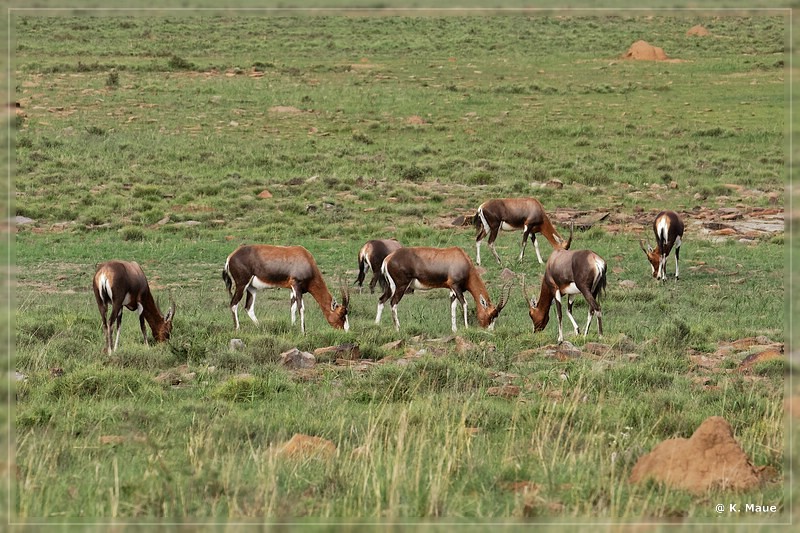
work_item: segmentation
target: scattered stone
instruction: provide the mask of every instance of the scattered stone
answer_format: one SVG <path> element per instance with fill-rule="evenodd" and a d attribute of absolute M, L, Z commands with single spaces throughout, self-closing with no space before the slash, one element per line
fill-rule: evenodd
<path fill-rule="evenodd" d="M 583 350 L 589 353 L 600 356 L 604 356 L 608 354 L 612 351 L 612 347 L 608 345 L 600 343 L 594 342 L 588 342 L 584 345 Z"/>
<path fill-rule="evenodd" d="M 387 350 L 391 350 L 398 349 L 403 347 L 405 343 L 404 339 L 398 339 L 400 340 L 393 341 L 385 344 L 381 346 L 381 348 Z"/>
<path fill-rule="evenodd" d="M 192 220 L 187 220 L 189 221 L 178 222 L 173 225 L 177 226 L 186 227 L 191 227 L 196 226 L 201 224 L 201 222 L 200 221 Z"/>
<path fill-rule="evenodd" d="M 63 368 L 59 367 L 54 367 L 50 369 L 50 376 L 53 378 L 57 378 L 63 376 L 65 372 Z"/>
<path fill-rule="evenodd" d="M 12 224 L 19 225 L 17 226 L 22 225 L 31 224 L 36 222 L 35 220 L 25 216 L 17 215 L 11 220 Z"/>
<path fill-rule="evenodd" d="M 266 199 L 271 198 L 273 197 L 272 193 L 268 190 L 264 189 L 256 196 L 259 198 Z"/>
<path fill-rule="evenodd" d="M 337 451 L 335 444 L 331 441 L 323 438 L 301 434 L 296 434 L 278 450 L 278 455 L 286 458 L 297 459 L 302 459 L 310 457 L 316 457 L 325 459 L 329 459 L 335 456 Z"/>
<path fill-rule="evenodd" d="M 707 36 L 711 35 L 711 32 L 703 26 L 698 24 L 690 28 L 686 33 L 687 36 Z"/>
<path fill-rule="evenodd" d="M 280 354 L 281 361 L 283 365 L 291 369 L 296 369 L 311 368 L 315 366 L 316 360 L 313 354 L 301 351 L 297 348 L 292 349 Z"/>
<path fill-rule="evenodd" d="M 470 341 L 463 338 L 464 337 L 457 336 L 454 338 L 455 349 L 457 353 L 462 354 L 475 350 L 478 346 Z"/>
<path fill-rule="evenodd" d="M 27 380 L 27 376 L 24 374 L 18 371 L 15 371 L 15 375 L 14 380 L 18 382 L 21 381 L 25 381 Z"/>
<path fill-rule="evenodd" d="M 671 181 L 668 186 L 669 189 L 678 189 L 679 187 L 679 186 L 678 182 L 674 181 Z"/>
<path fill-rule="evenodd" d="M 153 379 L 158 383 L 164 385 L 169 385 L 173 387 L 179 387 L 194 379 L 196 376 L 196 372 L 190 372 L 188 365 L 184 364 L 175 368 L 164 371 Z"/>
<path fill-rule="evenodd" d="M 170 216 L 168 215 L 164 217 L 157 222 L 156 221 L 156 225 L 162 226 L 167 224 L 170 220 Z"/>
<path fill-rule="evenodd" d="M 631 280 L 623 280 L 619 282 L 619 286 L 626 289 L 633 289 L 637 287 L 637 283 L 635 281 Z"/>
<path fill-rule="evenodd" d="M 487 394 L 491 396 L 496 396 L 506 398 L 513 398 L 519 396 L 521 390 L 519 386 L 513 385 L 501 385 L 503 386 L 491 387 L 487 389 Z"/>
<path fill-rule="evenodd" d="M 229 349 L 230 351 L 234 351 L 241 350 L 245 348 L 245 344 L 242 339 L 235 338 L 230 340 L 229 345 Z"/>
<path fill-rule="evenodd" d="M 554 345 L 547 345 L 541 349 L 547 357 L 555 358 L 562 361 L 570 359 L 579 358 L 582 354 L 581 350 L 568 341 L 564 341 L 560 344 Z"/>
<path fill-rule="evenodd" d="M 749 355 L 741 362 L 738 368 L 738 372 L 747 373 L 751 372 L 753 367 L 757 364 L 772 360 L 781 359 L 785 359 L 784 355 L 781 350 L 769 348 L 765 350 Z"/>
<path fill-rule="evenodd" d="M 500 279 L 504 281 L 505 282 L 512 280 L 516 277 L 516 273 L 509 269 L 509 268 L 505 268 L 501 271 L 500 275 Z"/>
<path fill-rule="evenodd" d="M 565 186 L 561 180 L 553 178 L 553 179 L 548 180 L 544 185 L 548 188 L 557 189 L 561 189 Z"/>
<path fill-rule="evenodd" d="M 650 452 L 639 459 L 633 469 L 629 479 L 630 483 L 637 483 L 650 478 L 674 488 L 684 489 L 699 495 L 713 488 L 724 490 L 748 490 L 761 484 L 761 477 L 733 436 L 733 431 L 729 423 L 722 417 L 712 416 L 705 420 L 689 439 L 679 438 L 666 440 L 659 444 Z"/>
<path fill-rule="evenodd" d="M 270 112 L 277 113 L 289 113 L 293 114 L 302 112 L 301 110 L 295 107 L 291 106 L 283 106 L 277 105 L 279 106 L 273 106 L 268 109 Z"/>
<path fill-rule="evenodd" d="M 339 345 L 320 348 L 314 350 L 313 355 L 318 356 L 324 355 L 334 358 L 354 360 L 360 359 L 361 355 L 359 345 L 352 343 L 346 343 Z"/>

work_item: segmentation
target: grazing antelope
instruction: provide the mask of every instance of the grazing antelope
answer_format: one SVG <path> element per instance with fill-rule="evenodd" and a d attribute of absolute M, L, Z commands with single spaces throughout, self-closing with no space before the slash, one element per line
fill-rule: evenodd
<path fill-rule="evenodd" d="M 656 246 L 655 251 L 648 243 L 645 249 L 644 242 L 640 239 L 640 247 L 646 255 L 651 265 L 653 278 L 666 281 L 666 260 L 674 245 L 675 249 L 675 279 L 679 279 L 679 254 L 684 228 L 684 223 L 676 212 L 667 210 L 659 213 L 653 223 L 653 230 L 656 237 Z"/>
<path fill-rule="evenodd" d="M 450 289 L 452 332 L 456 331 L 456 311 L 458 303 L 462 304 L 465 327 L 467 327 L 467 303 L 464 296 L 465 291 L 472 295 L 476 303 L 476 314 L 481 327 L 493 329 L 495 320 L 507 302 L 511 284 L 505 286 L 497 306 L 492 305 L 488 292 L 477 270 L 468 256 L 461 248 L 402 247 L 386 257 L 381 266 L 381 272 L 386 281 L 384 291 L 379 300 L 375 322 L 379 325 L 385 302 L 391 299 L 392 317 L 397 331 L 400 326 L 397 313 L 397 305 L 405 293 L 410 289 L 426 290 L 440 288 Z"/>
<path fill-rule="evenodd" d="M 578 250 L 574 251 L 556 250 L 551 255 L 547 262 L 538 300 L 529 297 L 522 279 L 523 293 L 529 306 L 529 313 L 535 332 L 544 330 L 548 322 L 550 307 L 555 299 L 558 322 L 558 343 L 563 342 L 561 297 L 567 295 L 567 314 L 574 327 L 575 334 L 579 334 L 579 327 L 572 314 L 573 301 L 576 294 L 582 294 L 589 305 L 588 317 L 583 336 L 587 335 L 593 316 L 597 316 L 598 332 L 602 337 L 602 316 L 600 306 L 597 302 L 600 292 L 605 289 L 607 278 L 607 263 L 597 254 L 589 250 Z"/>
<path fill-rule="evenodd" d="M 330 325 L 335 328 L 349 330 L 348 314 L 349 294 L 342 288 L 342 305 L 338 304 L 332 296 L 313 257 L 304 247 L 300 246 L 242 245 L 228 256 L 222 274 L 227 289 L 232 298 L 230 303 L 235 329 L 239 330 L 238 305 L 246 290 L 245 309 L 253 322 L 258 326 L 258 321 L 254 312 L 256 290 L 268 288 L 287 288 L 291 290 L 290 304 L 292 325 L 296 323 L 296 313 L 299 308 L 301 331 L 305 333 L 303 294 L 309 292 L 317 302 Z"/>
<path fill-rule="evenodd" d="M 373 276 L 369 284 L 370 293 L 374 293 L 375 286 L 382 278 L 380 272 L 380 268 L 384 260 L 388 255 L 402 246 L 396 239 L 379 239 L 369 241 L 361 248 L 358 258 L 358 268 L 359 272 L 356 284 L 360 287 L 362 287 L 367 271 L 372 270 Z"/>
<path fill-rule="evenodd" d="M 500 230 L 515 230 L 522 229 L 523 233 L 519 261 L 523 258 L 527 241 L 529 236 L 533 243 L 539 263 L 543 263 L 536 237 L 537 232 L 542 234 L 552 244 L 553 248 L 565 250 L 569 249 L 571 242 L 571 238 L 565 242 L 551 223 L 540 202 L 533 198 L 507 198 L 490 200 L 481 204 L 473 220 L 477 229 L 476 244 L 477 254 L 476 263 L 481 265 L 480 249 L 481 241 L 488 235 L 488 245 L 499 265 L 501 261 L 494 244 Z"/>
<path fill-rule="evenodd" d="M 142 333 L 145 345 L 148 345 L 145 322 L 149 324 L 156 342 L 167 341 L 170 336 L 175 309 L 175 305 L 171 298 L 171 305 L 166 315 L 162 315 L 152 295 L 145 275 L 138 263 L 113 260 L 98 265 L 93 280 L 93 290 L 102 319 L 105 338 L 104 352 L 110 353 L 118 348 L 123 310 L 123 306 L 138 313 Z M 115 322 L 116 324 L 116 336 L 112 347 L 112 338 Z M 111 304 L 111 313 L 107 320 L 108 304 Z"/>

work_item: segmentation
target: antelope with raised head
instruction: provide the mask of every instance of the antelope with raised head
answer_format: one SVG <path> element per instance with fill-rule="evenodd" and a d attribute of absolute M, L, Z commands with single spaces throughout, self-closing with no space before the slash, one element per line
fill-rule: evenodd
<path fill-rule="evenodd" d="M 534 332 L 542 331 L 548 323 L 550 307 L 555 299 L 558 322 L 558 343 L 563 342 L 562 316 L 562 296 L 567 295 L 567 314 L 574 328 L 575 334 L 579 335 L 579 327 L 572 314 L 575 294 L 582 294 L 589 306 L 587 322 L 583 335 L 587 335 L 593 317 L 597 316 L 598 334 L 602 336 L 602 317 L 601 308 L 597 301 L 601 292 L 605 289 L 607 278 L 607 263 L 597 254 L 589 250 L 578 250 L 574 251 L 556 250 L 551 255 L 547 262 L 538 300 L 529 296 L 522 280 L 523 293 L 529 306 L 529 315 L 533 323 Z"/>
<path fill-rule="evenodd" d="M 679 279 L 679 254 L 684 228 L 684 224 L 679 215 L 673 211 L 666 210 L 660 212 L 656 217 L 653 223 L 653 229 L 656 239 L 656 246 L 655 250 L 648 242 L 646 249 L 644 241 L 640 239 L 640 247 L 647 257 L 651 265 L 653 278 L 666 281 L 666 260 L 672 249 L 675 248 L 675 279 Z"/>
<path fill-rule="evenodd" d="M 400 327 L 397 311 L 397 307 L 404 294 L 410 289 L 424 290 L 446 288 L 450 290 L 452 330 L 456 332 L 456 311 L 458 303 L 462 304 L 464 323 L 467 328 L 467 304 L 464 293 L 469 291 L 476 303 L 476 316 L 481 327 L 493 329 L 495 321 L 507 302 L 511 284 L 503 288 L 500 300 L 496 306 L 492 304 L 486 288 L 476 268 L 469 257 L 461 248 L 403 247 L 388 255 L 381 266 L 381 272 L 385 280 L 384 292 L 379 299 L 375 323 L 379 325 L 385 302 L 390 301 L 393 320 L 398 332 Z"/>
<path fill-rule="evenodd" d="M 554 249 L 568 250 L 571 244 L 571 237 L 565 242 L 550 221 L 539 201 L 533 198 L 506 198 L 489 200 L 480 205 L 472 221 L 477 228 L 476 243 L 477 256 L 476 260 L 477 264 L 481 265 L 480 246 L 482 241 L 488 234 L 488 245 L 499 265 L 501 261 L 494 244 L 500 230 L 522 230 L 521 250 L 518 258 L 519 262 L 523 258 L 528 238 L 532 241 L 540 264 L 545 263 L 542 259 L 536 237 L 536 233 L 541 233 L 550 242 Z"/>
<path fill-rule="evenodd" d="M 162 315 L 151 293 L 147 279 L 141 267 L 135 262 L 113 260 L 97 265 L 92 287 L 102 319 L 105 342 L 104 352 L 110 353 L 118 349 L 121 325 L 124 307 L 137 312 L 145 345 L 148 345 L 145 321 L 150 326 L 155 342 L 167 341 L 170 336 L 175 309 L 174 301 L 170 298 L 171 305 L 166 315 Z M 116 336 L 112 347 L 113 330 L 116 323 Z M 111 313 L 107 316 L 109 303 L 111 307 Z"/>
<path fill-rule="evenodd" d="M 305 333 L 303 294 L 310 293 L 319 305 L 328 323 L 335 328 L 349 330 L 348 312 L 349 294 L 342 287 L 342 303 L 338 304 L 332 296 L 312 255 L 303 246 L 242 245 L 230 254 L 225 263 L 222 276 L 231 299 L 230 306 L 234 322 L 235 329 L 239 330 L 238 305 L 246 291 L 245 309 L 252 321 L 258 326 L 258 321 L 254 312 L 256 290 L 268 288 L 290 288 L 291 322 L 296 324 L 296 314 L 299 309 L 302 334 Z"/>
<path fill-rule="evenodd" d="M 380 273 L 380 269 L 384 259 L 392 252 L 403 246 L 395 239 L 377 239 L 368 241 L 361 249 L 358 256 L 358 267 L 359 273 L 355 283 L 361 288 L 365 279 L 367 271 L 371 270 L 373 274 L 372 278 L 369 284 L 370 293 L 374 293 L 375 286 L 382 278 Z"/>

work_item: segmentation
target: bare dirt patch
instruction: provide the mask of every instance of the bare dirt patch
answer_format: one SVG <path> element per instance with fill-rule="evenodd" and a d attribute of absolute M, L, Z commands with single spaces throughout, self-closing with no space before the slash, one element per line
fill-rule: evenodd
<path fill-rule="evenodd" d="M 301 113 L 303 111 L 293 106 L 278 106 L 271 106 L 268 110 L 273 113 L 285 113 L 296 114 Z"/>

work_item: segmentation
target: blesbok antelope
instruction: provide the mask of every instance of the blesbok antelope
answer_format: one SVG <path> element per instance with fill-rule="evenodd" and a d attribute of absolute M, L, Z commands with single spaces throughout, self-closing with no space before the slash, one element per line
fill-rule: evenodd
<path fill-rule="evenodd" d="M 105 342 L 104 352 L 110 353 L 118 349 L 123 311 L 123 306 L 138 313 L 142 333 L 145 345 L 148 345 L 145 321 L 149 324 L 156 342 L 167 341 L 170 336 L 175 309 L 175 304 L 170 297 L 171 305 L 166 315 L 162 315 L 151 293 L 147 279 L 141 267 L 135 262 L 113 260 L 98 264 L 93 280 L 93 290 L 102 319 Z M 115 322 L 116 324 L 116 335 L 112 348 L 112 339 Z M 111 307 L 111 314 L 107 317 L 109 303 Z"/>
<path fill-rule="evenodd" d="M 476 242 L 477 255 L 476 260 L 477 264 L 481 265 L 480 246 L 482 241 L 488 234 L 488 245 L 499 265 L 501 261 L 494 244 L 500 229 L 509 231 L 522 229 L 523 233 L 519 261 L 523 258 L 528 238 L 532 241 L 540 264 L 544 262 L 541 256 L 535 233 L 541 233 L 552 244 L 553 248 L 565 250 L 569 249 L 571 242 L 571 237 L 565 242 L 550 221 L 539 201 L 533 198 L 506 198 L 504 199 L 492 199 L 480 205 L 473 221 L 477 229 Z"/>
<path fill-rule="evenodd" d="M 644 241 L 640 239 L 640 247 L 647 257 L 651 265 L 653 278 L 666 281 L 666 260 L 673 247 L 675 248 L 675 279 L 679 279 L 679 253 L 681 245 L 681 241 L 684 231 L 684 223 L 675 211 L 664 210 L 657 215 L 653 223 L 653 229 L 656 239 L 656 246 L 654 250 L 648 242 L 646 249 Z"/>
<path fill-rule="evenodd" d="M 230 306 L 234 321 L 235 329 L 239 330 L 238 305 L 246 290 L 245 309 L 252 321 L 258 326 L 258 321 L 254 312 L 256 290 L 268 288 L 286 288 L 291 290 L 290 304 L 292 325 L 296 323 L 296 314 L 299 309 L 302 334 L 305 333 L 303 294 L 310 293 L 319 305 L 328 323 L 335 328 L 349 330 L 348 312 L 349 294 L 342 287 L 342 303 L 338 304 L 332 296 L 312 255 L 303 246 L 242 245 L 230 254 L 225 263 L 222 276 L 231 299 Z"/>
<path fill-rule="evenodd" d="M 395 328 L 399 331 L 400 326 L 397 311 L 398 303 L 409 289 L 423 290 L 445 288 L 450 289 L 452 332 L 456 332 L 456 311 L 458 303 L 462 305 L 465 328 L 467 326 L 467 304 L 463 292 L 470 292 L 476 303 L 476 316 L 481 327 L 493 329 L 495 321 L 507 302 L 511 285 L 507 284 L 501 292 L 501 299 L 495 307 L 492 303 L 486 288 L 476 268 L 469 257 L 461 248 L 403 247 L 390 254 L 382 263 L 381 272 L 385 279 L 384 291 L 379 300 L 375 322 L 379 324 L 385 303 L 391 299 L 390 305 Z"/>
<path fill-rule="evenodd" d="M 563 342 L 562 316 L 561 300 L 563 295 L 567 295 L 567 314 L 574 327 L 575 334 L 579 335 L 579 327 L 572 314 L 572 310 L 575 294 L 582 294 L 589 306 L 587 322 L 583 335 L 587 335 L 593 317 L 597 316 L 598 332 L 602 337 L 602 315 L 600 306 L 597 301 L 601 292 L 605 289 L 607 278 L 607 263 L 597 254 L 589 250 L 556 250 L 551 255 L 547 262 L 538 300 L 528 296 L 523 277 L 522 283 L 523 293 L 529 306 L 529 314 L 533 324 L 534 332 L 541 331 L 545 328 L 549 320 L 549 313 L 553 300 L 555 300 L 558 320 L 558 343 Z"/>
<path fill-rule="evenodd" d="M 356 284 L 360 287 L 362 287 L 367 271 L 372 269 L 373 275 L 369 285 L 370 293 L 374 293 L 375 286 L 382 278 L 380 271 L 383 261 L 388 255 L 402 246 L 396 239 L 377 239 L 368 241 L 361 249 L 358 256 L 358 268 L 359 272 Z"/>

